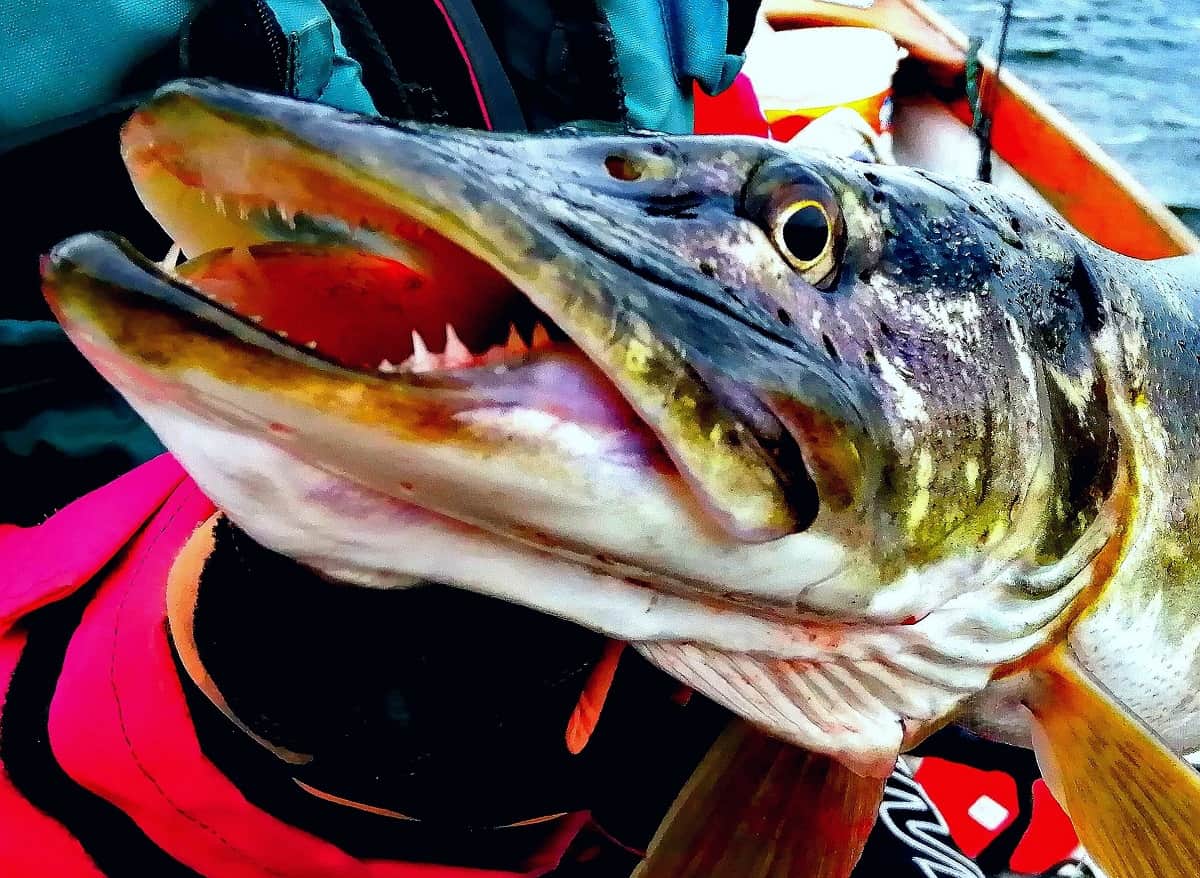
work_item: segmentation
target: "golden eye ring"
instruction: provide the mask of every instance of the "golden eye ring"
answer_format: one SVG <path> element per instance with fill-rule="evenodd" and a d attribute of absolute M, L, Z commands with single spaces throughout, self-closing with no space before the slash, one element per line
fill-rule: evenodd
<path fill-rule="evenodd" d="M 828 275 L 832 262 L 834 237 L 832 221 L 825 206 L 816 200 L 807 199 L 791 203 L 780 211 L 774 224 L 772 236 L 776 247 L 790 265 L 802 274 L 811 284 Z"/>

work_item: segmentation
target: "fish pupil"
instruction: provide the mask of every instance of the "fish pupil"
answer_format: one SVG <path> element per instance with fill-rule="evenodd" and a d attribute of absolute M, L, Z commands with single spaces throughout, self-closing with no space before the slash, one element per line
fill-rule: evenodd
<path fill-rule="evenodd" d="M 783 240 L 793 257 L 801 261 L 808 262 L 818 259 L 825 249 L 829 235 L 828 225 L 824 214 L 816 205 L 806 205 L 787 218 L 783 231 Z"/>

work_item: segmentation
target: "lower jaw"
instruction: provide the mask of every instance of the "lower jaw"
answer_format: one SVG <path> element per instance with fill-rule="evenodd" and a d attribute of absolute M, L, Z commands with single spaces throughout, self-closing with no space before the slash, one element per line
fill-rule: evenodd
<path fill-rule="evenodd" d="M 390 588 L 426 578 L 484 592 L 593 625 L 588 606 L 600 609 L 602 630 L 619 637 L 705 637 L 705 626 L 717 620 L 717 633 L 736 616 L 728 646 L 752 649 L 784 645 L 791 637 L 743 612 L 754 606 L 796 607 L 797 590 L 793 572 L 802 562 L 816 581 L 843 568 L 841 549 L 803 534 L 766 544 L 741 544 L 711 527 L 651 436 L 630 426 L 602 404 L 595 408 L 589 430 L 567 418 L 544 430 L 541 418 L 513 422 L 513 401 L 473 409 L 470 429 L 487 442 L 475 449 L 402 439 L 344 417 L 354 412 L 322 412 L 263 387 L 244 388 L 195 371 L 170 376 L 114 357 L 106 372 L 213 501 L 262 544 L 343 581 Z M 730 583 L 752 582 L 759 593 L 732 603 Z M 578 409 L 589 405 L 586 393 L 570 403 Z M 644 617 L 647 605 L 672 611 Z M 754 635 L 740 633 L 745 626 L 763 629 Z"/>

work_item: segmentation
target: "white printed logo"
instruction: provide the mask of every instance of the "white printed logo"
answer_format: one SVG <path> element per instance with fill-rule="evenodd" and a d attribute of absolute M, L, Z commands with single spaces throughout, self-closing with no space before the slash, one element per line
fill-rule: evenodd
<path fill-rule="evenodd" d="M 950 834 L 945 821 L 903 764 L 899 763 L 887 783 L 879 815 L 881 823 L 898 839 L 915 852 L 912 861 L 921 871 L 926 878 L 986 878 L 977 866 L 958 851 L 946 844 Z M 905 819 L 906 812 L 922 815 L 916 819 Z"/>

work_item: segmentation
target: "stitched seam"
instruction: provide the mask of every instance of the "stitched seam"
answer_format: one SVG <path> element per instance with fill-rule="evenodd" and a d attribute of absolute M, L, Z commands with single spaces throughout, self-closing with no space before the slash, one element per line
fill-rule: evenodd
<path fill-rule="evenodd" d="M 676 38 L 674 31 L 674 22 L 666 0 L 658 0 L 658 4 L 662 17 L 664 32 L 672 71 L 676 84 L 680 79 L 680 64 L 682 60 L 677 53 Z"/>
<path fill-rule="evenodd" d="M 302 53 L 300 49 L 298 34 L 293 32 L 287 35 L 288 51 L 288 68 L 287 75 L 288 81 L 286 85 L 288 95 L 294 98 L 299 98 L 298 89 L 298 84 L 303 81 L 303 64 Z"/>
<path fill-rule="evenodd" d="M 116 667 L 117 645 L 124 609 L 128 599 L 141 579 L 144 568 L 155 547 L 183 509 L 190 497 L 181 498 L 179 503 L 146 546 L 136 571 L 131 576 L 116 610 L 112 634 L 113 646 L 110 657 L 110 685 L 117 711 L 118 721 L 126 747 L 136 767 L 157 792 L 164 802 L 183 818 L 205 831 L 230 851 L 236 854 L 249 864 L 279 878 L 289 878 L 286 874 L 278 871 L 260 862 L 249 853 L 235 845 L 202 820 L 188 813 L 172 799 L 148 770 L 138 756 L 127 730 L 122 703 L 116 681 Z M 199 494 L 198 490 L 192 485 L 188 494 Z"/>

